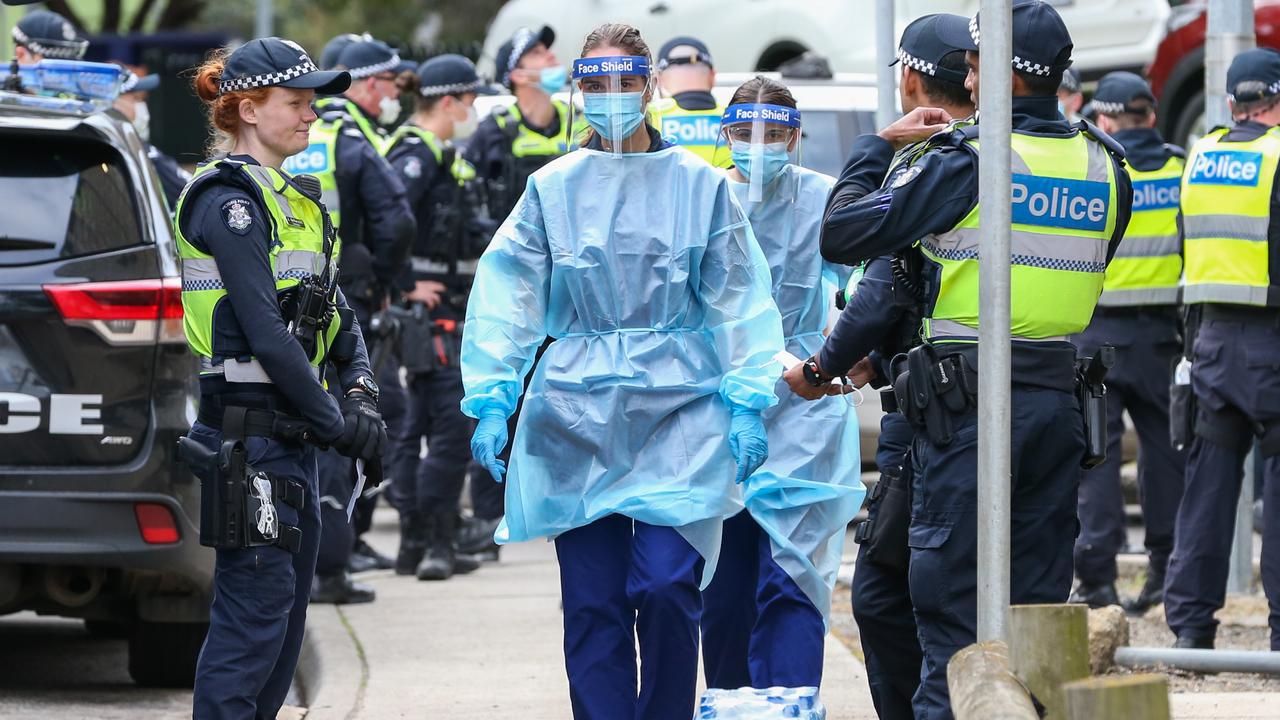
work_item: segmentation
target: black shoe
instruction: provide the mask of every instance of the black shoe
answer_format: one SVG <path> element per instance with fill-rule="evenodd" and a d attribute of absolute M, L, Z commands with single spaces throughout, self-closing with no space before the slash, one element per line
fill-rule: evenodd
<path fill-rule="evenodd" d="M 492 538 L 501 520 L 496 519 L 490 520 L 472 517 L 465 520 L 461 525 L 457 534 L 457 542 L 458 552 L 470 555 L 476 555 L 498 547 Z"/>
<path fill-rule="evenodd" d="M 374 601 L 376 597 L 376 592 L 371 586 L 353 581 L 348 573 L 326 576 L 316 575 L 313 580 L 310 602 L 314 604 L 333 604 L 337 605 L 366 603 Z"/>
<path fill-rule="evenodd" d="M 495 545 L 491 548 L 475 555 L 475 557 L 483 563 L 495 563 L 500 561 L 500 550 L 501 546 Z"/>
<path fill-rule="evenodd" d="M 460 552 L 455 552 L 454 559 L 454 574 L 462 575 L 471 573 L 479 569 L 481 565 L 481 561 L 478 556 L 470 554 L 464 554 Z"/>
<path fill-rule="evenodd" d="M 394 566 L 394 561 L 389 557 L 380 553 L 362 539 L 357 539 L 352 552 L 352 560 L 358 557 L 362 559 L 360 562 L 367 567 L 371 562 L 371 566 L 365 569 L 392 569 Z"/>
<path fill-rule="evenodd" d="M 415 575 L 417 567 L 422 561 L 426 548 L 425 528 L 418 512 L 401 513 L 400 524 L 400 544 L 394 566 L 395 574 L 407 576 Z"/>
<path fill-rule="evenodd" d="M 1173 647 L 1177 649 L 1203 649 L 1210 650 L 1214 649 L 1215 639 L 1213 635 L 1205 636 L 1183 635 L 1178 636 Z"/>
<path fill-rule="evenodd" d="M 453 576 L 457 570 L 457 557 L 455 543 L 457 516 L 453 511 L 429 513 L 425 518 L 425 527 L 426 547 L 424 556 L 416 569 L 416 574 L 419 580 L 434 581 L 446 580 Z"/>
<path fill-rule="evenodd" d="M 377 560 L 371 557 L 353 552 L 349 557 L 347 565 L 348 572 L 355 574 L 379 569 Z"/>
<path fill-rule="evenodd" d="M 1124 602 L 1123 606 L 1126 612 L 1132 615 L 1141 616 L 1153 607 L 1163 602 L 1163 587 L 1165 580 L 1165 573 L 1163 569 L 1149 568 L 1143 587 L 1137 596 Z"/>
<path fill-rule="evenodd" d="M 1110 583 L 1102 585 L 1091 586 L 1081 582 L 1071 594 L 1067 603 L 1080 604 L 1086 604 L 1092 609 L 1121 604 L 1114 583 Z"/>

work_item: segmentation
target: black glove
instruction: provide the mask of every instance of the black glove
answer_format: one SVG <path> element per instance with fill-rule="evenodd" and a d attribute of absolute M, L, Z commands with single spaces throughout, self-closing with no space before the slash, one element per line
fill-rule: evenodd
<path fill-rule="evenodd" d="M 344 421 L 343 433 L 332 443 L 332 447 L 347 457 L 363 459 L 367 462 L 379 457 L 387 440 L 387 432 L 385 423 L 378 412 L 376 403 L 369 395 L 358 391 L 340 402 Z"/>

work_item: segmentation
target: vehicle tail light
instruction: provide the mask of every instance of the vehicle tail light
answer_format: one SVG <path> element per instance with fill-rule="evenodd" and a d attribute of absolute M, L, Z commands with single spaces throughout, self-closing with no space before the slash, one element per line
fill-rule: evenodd
<path fill-rule="evenodd" d="M 140 533 L 145 543 L 150 544 L 170 544 L 177 543 L 181 537 L 174 520 L 173 514 L 167 506 L 157 503 L 136 503 L 134 509 Z"/>
<path fill-rule="evenodd" d="M 158 342 L 169 343 L 183 342 L 181 291 L 181 279 L 176 277 L 137 280 L 44 285 L 43 289 L 67 324 L 90 328 L 111 345 L 144 345 Z"/>

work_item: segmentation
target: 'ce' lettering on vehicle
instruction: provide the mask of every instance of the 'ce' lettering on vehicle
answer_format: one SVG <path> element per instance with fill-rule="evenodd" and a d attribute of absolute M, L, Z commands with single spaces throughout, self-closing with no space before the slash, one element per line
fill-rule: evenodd
<path fill-rule="evenodd" d="M 52 435 L 104 435 L 104 426 L 100 424 L 91 424 L 87 421 L 100 420 L 103 396 L 99 394 L 51 394 L 49 398 L 48 419 L 48 432 Z M 44 414 L 40 398 L 22 393 L 0 392 L 0 434 L 17 434 L 35 431 L 39 428 Z"/>

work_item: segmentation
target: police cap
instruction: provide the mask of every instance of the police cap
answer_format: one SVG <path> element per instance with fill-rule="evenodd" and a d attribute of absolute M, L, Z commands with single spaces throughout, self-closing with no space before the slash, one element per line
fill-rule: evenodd
<path fill-rule="evenodd" d="M 537 31 L 527 28 L 521 28 L 515 32 L 511 38 L 500 46 L 495 57 L 495 70 L 496 78 L 504 85 L 510 87 L 510 73 L 518 66 L 520 59 L 531 49 L 539 43 L 549 49 L 553 44 L 556 36 L 554 30 L 549 26 L 543 26 Z"/>
<path fill-rule="evenodd" d="M 904 28 L 899 45 L 897 57 L 890 65 L 900 62 L 917 71 L 956 84 L 964 84 L 966 71 L 941 67 L 941 59 L 951 53 L 968 49 L 968 19 L 962 16 L 946 13 L 923 15 Z M 953 45 L 945 38 L 958 38 L 964 41 L 962 46 Z"/>
<path fill-rule="evenodd" d="M 426 98 L 447 95 L 460 95 L 468 93 L 493 94 L 497 91 L 479 78 L 474 64 L 466 57 L 455 54 L 445 54 L 430 59 L 420 65 L 415 71 L 420 80 L 419 93 Z"/>
<path fill-rule="evenodd" d="M 661 48 L 658 55 L 658 71 L 663 70 L 672 65 L 681 64 L 703 64 L 709 67 L 714 67 L 713 59 L 705 43 L 697 38 L 689 36 L 679 36 L 667 41 Z"/>
<path fill-rule="evenodd" d="M 402 60 L 395 49 L 381 41 L 369 37 L 357 39 L 348 43 L 341 51 L 335 68 L 344 69 L 349 72 L 353 80 L 363 79 L 387 72 L 398 75 L 402 71 L 416 68 L 413 64 Z"/>
<path fill-rule="evenodd" d="M 1145 114 L 1155 107 L 1156 99 L 1148 84 L 1139 76 L 1130 72 L 1118 71 L 1107 74 L 1100 80 L 1093 98 L 1092 103 L 1096 112 L 1108 115 L 1117 115 L 1125 113 Z"/>
<path fill-rule="evenodd" d="M 1071 64 L 1072 40 L 1063 20 L 1052 6 L 1041 0 L 1017 0 L 1012 7 L 1012 64 L 1015 71 L 1047 77 L 1064 72 Z M 980 15 L 975 15 L 968 25 L 968 39 L 947 35 L 945 40 L 971 51 L 980 51 Z"/>
<path fill-rule="evenodd" d="M 323 48 L 320 56 L 319 67 L 325 70 L 333 69 L 338 63 L 342 51 L 351 43 L 362 40 L 371 40 L 372 36 L 367 33 L 362 34 L 350 33 L 343 33 L 332 38 Z"/>
<path fill-rule="evenodd" d="M 1280 94 L 1280 53 L 1270 48 L 1257 48 L 1240 53 L 1234 58 L 1228 70 L 1226 89 L 1234 102 L 1250 102 L 1269 98 Z"/>
<path fill-rule="evenodd" d="M 350 86 L 351 78 L 346 71 L 320 70 L 301 47 L 294 42 L 276 37 L 253 39 L 237 48 L 228 58 L 219 81 L 219 92 L 223 93 L 274 86 L 298 89 L 314 89 L 318 94 L 329 95 L 340 94 Z"/>
<path fill-rule="evenodd" d="M 61 15 L 47 10 L 38 10 L 25 14 L 12 29 L 12 36 L 16 44 L 24 47 L 34 53 L 55 59 L 78 59 L 82 58 L 88 46 L 88 41 L 79 37 L 73 25 Z"/>
<path fill-rule="evenodd" d="M 155 90 L 160 85 L 160 76 L 155 74 L 151 74 L 144 76 L 140 76 L 131 70 L 124 68 L 123 71 L 125 75 L 120 87 L 119 91 L 121 95 L 135 92 L 149 92 Z"/>

